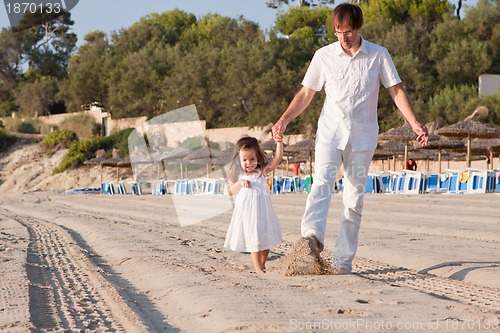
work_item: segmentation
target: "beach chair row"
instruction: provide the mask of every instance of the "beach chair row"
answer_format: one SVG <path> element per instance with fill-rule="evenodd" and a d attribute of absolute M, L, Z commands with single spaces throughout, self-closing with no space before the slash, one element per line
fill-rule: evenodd
<path fill-rule="evenodd" d="M 272 194 L 280 194 L 296 192 L 304 192 L 309 193 L 312 184 L 311 179 L 312 181 L 312 176 L 307 176 L 303 178 L 296 176 L 292 177 L 284 176 L 277 176 L 273 177 L 268 177 L 267 182 L 269 189 Z"/>
<path fill-rule="evenodd" d="M 224 190 L 225 179 L 197 178 L 199 179 L 159 180 L 135 181 L 103 182 L 101 188 L 102 194 L 117 195 L 142 195 L 148 193 L 155 195 L 165 195 L 169 194 L 176 195 L 203 194 L 208 195 L 222 194 Z"/>
<path fill-rule="evenodd" d="M 366 193 L 417 194 L 438 192 L 452 194 L 467 194 L 500 192 L 500 169 L 488 170 L 468 168 L 462 171 L 458 170 L 447 170 L 440 174 L 405 170 L 401 172 L 373 173 L 368 174 L 365 190 Z M 226 190 L 226 179 L 198 178 L 196 179 L 164 180 L 104 182 L 101 188 L 103 194 L 127 195 L 125 194 L 141 195 L 147 193 L 154 195 L 189 195 L 193 194 L 204 195 L 224 194 Z M 281 194 L 297 192 L 304 192 L 309 193 L 312 185 L 312 176 L 294 177 L 275 176 L 266 178 L 271 194 Z M 340 177 L 337 181 L 334 191 L 343 191 L 344 179 Z"/>
<path fill-rule="evenodd" d="M 463 194 L 486 193 L 500 192 L 500 170 L 487 170 L 469 168 L 463 171 L 457 170 L 446 170 L 443 174 L 420 172 L 405 170 L 401 172 L 377 173 L 370 173 L 367 178 L 365 193 L 417 194 L 430 193 L 436 192 L 452 194 Z M 343 178 L 338 181 L 339 190 L 343 190 Z"/>

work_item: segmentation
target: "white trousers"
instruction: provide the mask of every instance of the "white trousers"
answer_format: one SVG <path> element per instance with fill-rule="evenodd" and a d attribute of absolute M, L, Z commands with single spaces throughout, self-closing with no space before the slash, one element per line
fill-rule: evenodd
<path fill-rule="evenodd" d="M 373 151 L 352 152 L 352 147 L 349 142 L 345 150 L 337 149 L 328 144 L 317 142 L 315 149 L 315 175 L 311 189 L 307 199 L 305 211 L 302 221 L 301 232 L 303 237 L 313 234 L 324 244 L 327 217 L 336 178 L 341 164 L 344 168 L 344 179 L 343 202 L 340 225 L 334 249 L 335 258 L 333 263 L 334 267 L 352 270 L 352 261 L 356 253 L 358 244 L 358 237 L 361 221 L 364 196 L 368 171 L 373 155 Z"/>

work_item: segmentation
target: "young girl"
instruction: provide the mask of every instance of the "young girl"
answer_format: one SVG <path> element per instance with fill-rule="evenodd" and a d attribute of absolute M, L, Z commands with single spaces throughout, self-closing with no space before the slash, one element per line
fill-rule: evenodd
<path fill-rule="evenodd" d="M 256 273 L 265 273 L 265 266 L 269 253 L 269 249 L 278 245 L 282 239 L 280 226 L 271 202 L 269 189 L 266 180 L 266 174 L 278 167 L 283 155 L 283 142 L 278 142 L 274 158 L 266 164 L 264 155 L 260 149 L 257 139 L 250 137 L 243 137 L 236 142 L 235 153 L 229 175 L 228 194 L 235 197 L 235 206 L 224 246 L 234 251 L 243 252 L 250 252 L 252 260 Z"/>

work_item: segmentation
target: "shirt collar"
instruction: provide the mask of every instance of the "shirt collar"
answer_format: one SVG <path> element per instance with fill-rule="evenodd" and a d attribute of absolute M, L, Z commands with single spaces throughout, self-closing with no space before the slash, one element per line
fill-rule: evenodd
<path fill-rule="evenodd" d="M 366 43 L 366 42 L 360 34 L 361 42 L 361 44 L 359 50 L 357 51 L 364 53 L 364 54 L 368 54 L 368 49 Z"/>
<path fill-rule="evenodd" d="M 361 42 L 361 43 L 360 47 L 356 53 L 356 54 L 360 52 L 365 53 L 363 54 L 368 54 L 368 49 L 366 43 L 366 42 L 360 34 Z M 338 41 L 333 44 L 333 45 L 335 52 L 339 56 L 344 54 L 345 53 L 341 46 L 339 41 Z"/>

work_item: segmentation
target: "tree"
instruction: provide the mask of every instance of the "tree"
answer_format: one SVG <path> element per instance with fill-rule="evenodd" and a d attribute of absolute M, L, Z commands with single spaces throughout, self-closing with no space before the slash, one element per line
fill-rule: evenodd
<path fill-rule="evenodd" d="M 21 20 L 18 27 L 13 30 L 18 33 L 21 46 L 23 59 L 28 62 L 30 68 L 35 69 L 43 76 L 53 76 L 59 78 L 66 76 L 66 69 L 68 62 L 70 56 L 74 50 L 77 39 L 76 34 L 69 32 L 70 28 L 74 23 L 71 19 L 71 14 L 65 10 L 60 13 L 50 13 L 44 12 L 29 13 Z"/>
<path fill-rule="evenodd" d="M 159 14 L 153 14 L 143 17 L 137 23 L 126 29 L 113 33 L 112 38 L 112 54 L 118 58 L 123 57 L 128 53 L 138 51 L 150 43 L 159 43 L 165 45 L 173 46 L 177 44 L 185 32 L 191 28 L 196 22 L 196 17 L 192 14 L 188 14 L 179 10 L 175 10 Z"/>
<path fill-rule="evenodd" d="M 57 102 L 56 97 L 58 90 L 57 84 L 58 83 L 56 78 L 49 76 L 41 76 L 32 81 L 22 82 L 19 86 L 15 94 L 16 104 L 19 106 L 21 115 L 32 117 L 43 116 L 51 113 L 51 107 Z"/>
<path fill-rule="evenodd" d="M 441 83 L 445 83 L 451 85 L 458 82 L 462 84 L 476 84 L 479 76 L 484 73 L 491 65 L 487 50 L 485 43 L 474 39 L 462 40 L 460 43 L 451 44 L 449 50 L 437 63 L 437 67 Z"/>
<path fill-rule="evenodd" d="M 321 7 L 312 9 L 305 7 L 298 7 L 296 8 L 291 8 L 288 12 L 278 16 L 276 23 L 277 29 L 283 34 L 292 37 L 299 38 L 305 40 L 309 39 L 316 45 L 324 45 L 329 41 L 326 39 L 327 31 L 331 29 L 331 9 L 327 7 Z"/>
<path fill-rule="evenodd" d="M 151 117 L 158 115 L 162 110 L 164 102 L 164 97 L 162 92 L 164 79 L 170 75 L 170 71 L 173 64 L 172 59 L 171 50 L 160 44 L 151 42 L 138 51 L 129 53 L 120 61 L 119 66 L 115 66 L 110 72 L 109 85 L 109 97 L 108 104 L 114 117 L 133 117 L 145 115 Z"/>
<path fill-rule="evenodd" d="M 164 39 L 169 45 L 174 46 L 180 40 L 183 33 L 196 23 L 196 19 L 195 15 L 187 13 L 178 9 L 170 11 L 159 14 L 154 13 L 146 17 L 146 21 L 147 20 L 154 24 L 160 24 L 164 28 L 163 37 Z"/>
<path fill-rule="evenodd" d="M 424 21 L 429 32 L 437 23 L 441 22 L 442 16 L 448 13 L 452 13 L 453 9 L 451 5 L 448 1 L 425 0 L 373 0 L 360 3 L 362 9 L 365 22 L 378 22 L 390 26 L 396 23 L 406 23 L 406 22 L 419 19 Z"/>
<path fill-rule="evenodd" d="M 68 78 L 63 80 L 59 85 L 60 92 L 58 96 L 60 99 L 64 100 L 67 108 L 71 112 L 78 111 L 81 105 L 97 102 L 106 106 L 108 99 L 108 83 L 109 77 L 108 70 L 109 46 L 105 32 L 96 31 L 88 34 L 84 38 L 86 43 L 81 46 L 76 54 L 70 59 L 68 69 Z"/>
<path fill-rule="evenodd" d="M 219 48 L 223 48 L 229 45 L 233 45 L 239 41 L 249 43 L 256 38 L 264 38 L 263 34 L 258 28 L 256 23 L 246 20 L 242 17 L 235 19 L 221 16 L 217 14 L 210 14 L 203 17 L 188 29 L 184 32 L 179 44 L 181 52 L 185 53 L 189 53 L 191 49 L 203 44 L 208 44 L 212 47 Z"/>
<path fill-rule="evenodd" d="M 436 93 L 428 102 L 428 109 L 429 111 L 428 120 L 436 122 L 440 126 L 444 126 L 464 120 L 475 109 L 478 98 L 477 85 L 458 85 L 453 87 L 448 86 L 436 92 Z"/>
<path fill-rule="evenodd" d="M 500 2 L 491 0 L 479 0 L 476 7 L 471 7 L 462 21 L 468 34 L 474 39 L 484 42 L 490 59 L 491 66 L 484 71 L 493 74 L 500 74 L 500 48 L 497 46 L 500 45 Z"/>
<path fill-rule="evenodd" d="M 425 100 L 432 96 L 435 90 L 435 82 L 434 78 L 437 74 L 432 62 L 427 56 L 430 43 L 428 35 L 426 31 L 425 23 L 418 20 L 417 21 L 394 25 L 384 36 L 380 36 L 380 44 L 387 48 L 391 55 L 398 71 L 399 75 L 405 84 L 407 90 L 412 100 L 420 99 Z"/>
<path fill-rule="evenodd" d="M 0 34 L 0 116 L 10 116 L 11 112 L 16 110 L 16 107 L 14 103 L 14 96 L 12 93 L 17 85 L 17 80 L 20 70 L 19 66 L 20 56 L 20 47 L 19 42 L 12 30 L 3 28 Z"/>

